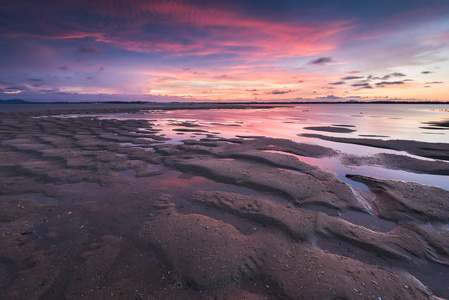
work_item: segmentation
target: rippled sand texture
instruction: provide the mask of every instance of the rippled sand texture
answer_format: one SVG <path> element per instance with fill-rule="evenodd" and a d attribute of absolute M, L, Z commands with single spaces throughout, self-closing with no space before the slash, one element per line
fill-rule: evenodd
<path fill-rule="evenodd" d="M 385 180 L 364 176 L 351 176 L 351 180 L 365 184 L 370 191 L 350 186 L 331 173 L 301 161 L 298 157 L 338 157 L 347 165 L 378 164 L 432 174 L 448 174 L 448 162 L 426 164 L 419 159 L 400 155 L 344 156 L 329 148 L 293 142 L 289 140 L 259 137 L 226 139 L 213 134 L 201 140 L 189 140 L 177 145 L 169 144 L 149 122 L 141 120 L 101 120 L 89 117 L 71 118 L 37 117 L 37 113 L 3 113 L 0 120 L 0 294 L 2 299 L 242 299 L 434 299 L 449 296 L 449 210 L 448 206 L 449 190 L 402 181 Z M 433 145 L 431 150 L 411 143 L 409 149 L 414 154 L 445 159 L 447 144 Z M 179 124 L 177 132 L 188 132 L 188 126 Z M 398 148 L 409 147 L 403 143 Z"/>

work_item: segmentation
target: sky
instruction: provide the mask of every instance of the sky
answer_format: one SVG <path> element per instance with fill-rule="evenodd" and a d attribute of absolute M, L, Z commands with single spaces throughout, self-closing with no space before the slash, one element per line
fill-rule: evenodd
<path fill-rule="evenodd" d="M 22 99 L 32 101 L 207 101 L 257 101 L 430 100 L 449 101 L 449 0 L 378 0 L 374 1 L 334 0 L 303 1 L 299 0 L 229 0 L 225 1 L 203 0 L 157 0 L 153 1 L 133 0 L 46 0 L 0 0 L 0 99 Z"/>

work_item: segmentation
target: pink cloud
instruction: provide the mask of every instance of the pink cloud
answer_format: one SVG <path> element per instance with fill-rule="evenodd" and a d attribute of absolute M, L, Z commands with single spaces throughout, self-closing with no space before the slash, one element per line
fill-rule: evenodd
<path fill-rule="evenodd" d="M 436 12 L 431 10 L 415 11 L 375 16 L 380 22 L 373 22 L 342 13 L 319 19 L 297 11 L 302 17 L 293 18 L 291 12 L 269 13 L 262 3 L 256 7 L 265 9 L 263 13 L 249 11 L 246 3 L 209 1 L 162 0 L 147 1 L 143 0 L 68 0 L 63 3 L 53 0 L 44 5 L 31 0 L 24 0 L 22 4 L 14 1 L 5 4 L 4 10 L 11 12 L 0 36 L 14 38 L 8 46 L 13 50 L 7 53 L 24 53 L 9 69 L 44 70 L 50 67 L 72 77 L 71 83 L 55 80 L 45 84 L 75 89 L 73 91 L 140 92 L 216 99 L 252 99 L 256 96 L 265 99 L 274 99 L 280 95 L 287 97 L 323 97 L 332 93 L 339 96 L 364 86 L 363 95 L 383 90 L 403 92 L 415 83 L 392 84 L 393 80 L 386 79 L 383 88 L 361 82 L 344 82 L 340 79 L 352 69 L 360 69 L 365 77 L 381 69 L 392 69 L 402 71 L 401 66 L 426 65 L 447 59 L 441 52 L 447 50 L 447 22 L 436 23 L 430 16 Z M 24 14 L 15 19 L 13 13 Z M 70 69 L 60 67 L 69 65 Z"/>
<path fill-rule="evenodd" d="M 133 51 L 148 52 L 186 53 L 196 55 L 209 55 L 219 53 L 232 53 L 242 55 L 249 53 L 267 57 L 279 57 L 303 55 L 314 55 L 320 52 L 333 50 L 339 42 L 331 37 L 352 28 L 351 21 L 327 22 L 313 26 L 290 22 L 279 22 L 257 19 L 235 10 L 228 10 L 211 6 L 202 7 L 183 1 L 161 1 L 145 2 L 136 1 L 126 8 L 126 1 L 119 1 L 116 6 L 106 5 L 107 1 L 94 1 L 86 2 L 72 1 L 69 5 L 75 7 L 80 6 L 87 7 L 98 15 L 112 18 L 111 23 L 101 22 L 95 27 L 100 30 L 89 29 L 84 32 L 68 32 L 66 36 L 58 35 L 52 38 L 72 38 L 91 37 L 100 42 L 109 43 L 121 48 Z M 175 37 L 149 36 L 143 29 L 146 25 L 150 25 L 155 23 L 179 28 L 179 33 L 189 40 L 188 44 L 181 42 Z M 189 31 L 189 29 L 197 29 L 204 32 L 206 36 L 199 37 Z M 126 22 L 115 20 L 114 17 L 126 18 Z"/>

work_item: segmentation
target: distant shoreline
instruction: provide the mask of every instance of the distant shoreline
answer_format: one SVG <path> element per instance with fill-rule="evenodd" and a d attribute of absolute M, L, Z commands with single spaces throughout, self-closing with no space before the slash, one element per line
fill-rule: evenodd
<path fill-rule="evenodd" d="M 291 102 L 287 101 L 279 102 L 259 102 L 255 101 L 243 102 L 210 102 L 212 101 L 204 102 L 167 102 L 133 101 L 95 101 L 79 102 L 57 101 L 51 102 L 33 101 L 29 101 L 18 99 L 12 99 L 10 100 L 0 100 L 0 104 L 71 104 L 140 104 L 144 105 L 148 104 L 155 105 L 195 105 L 199 104 L 212 105 L 284 105 L 295 104 L 293 105 L 302 104 L 449 104 L 449 101 L 375 101 L 295 101 Z"/>
<path fill-rule="evenodd" d="M 279 107 L 291 107 L 301 105 L 350 105 L 363 104 L 361 105 L 374 104 L 382 105 L 389 104 L 416 105 L 449 105 L 449 102 L 349 102 L 269 102 L 265 103 L 261 102 L 223 102 L 219 103 L 215 102 L 171 102 L 167 103 L 159 102 L 47 102 L 30 102 L 6 103 L 0 100 L 0 113 L 5 113 L 22 112 L 44 114 L 56 111 L 60 113 L 74 114 L 91 113 L 134 113 L 144 110 L 197 110 L 220 109 L 267 109 Z"/>

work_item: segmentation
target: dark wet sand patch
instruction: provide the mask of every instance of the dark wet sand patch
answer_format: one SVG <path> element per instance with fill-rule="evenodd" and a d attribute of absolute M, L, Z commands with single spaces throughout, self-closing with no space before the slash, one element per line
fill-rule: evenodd
<path fill-rule="evenodd" d="M 428 286 L 432 286 L 435 294 L 441 295 L 447 299 L 447 295 L 449 294 L 449 288 L 447 284 L 447 280 L 449 277 L 449 267 L 435 263 L 428 262 L 424 262 L 419 266 L 418 270 L 414 268 L 405 268 L 414 276 L 419 276 L 420 280 L 424 285 Z"/>
<path fill-rule="evenodd" d="M 422 122 L 422 124 L 425 124 L 430 125 L 436 127 L 440 127 L 449 128 L 449 122 L 448 120 L 445 120 L 441 121 L 436 121 L 426 122 Z"/>
<path fill-rule="evenodd" d="M 46 204 L 46 205 L 50 204 L 54 204 L 58 203 L 58 200 L 56 198 L 47 196 L 42 193 L 27 193 L 29 194 L 25 194 L 19 195 L 19 196 L 24 198 L 33 200 L 40 204 Z"/>
<path fill-rule="evenodd" d="M 343 127 L 324 126 L 312 126 L 308 127 L 304 127 L 303 129 L 310 130 L 321 131 L 339 133 L 350 133 L 356 131 L 356 130 L 351 129 Z"/>
<path fill-rule="evenodd" d="M 449 130 L 449 127 L 438 127 L 432 126 L 434 127 L 428 126 L 424 127 L 418 127 L 421 129 L 436 130 Z"/>
<path fill-rule="evenodd" d="M 383 138 L 387 138 L 390 136 L 380 135 L 371 135 L 367 134 L 363 135 L 361 134 L 357 136 L 366 137 L 378 137 Z"/>
<path fill-rule="evenodd" d="M 353 125 L 339 124 L 332 124 L 332 126 L 343 127 L 355 128 L 357 126 Z"/>
<path fill-rule="evenodd" d="M 180 122 L 176 120 L 166 120 L 168 121 L 168 125 L 174 126 L 191 127 L 205 127 L 196 123 L 198 122 L 196 121 L 184 121 Z"/>
<path fill-rule="evenodd" d="M 442 121 L 438 121 L 420 122 L 423 124 L 427 125 L 429 126 L 418 127 L 422 129 L 433 130 L 449 130 L 449 121 L 447 120 L 443 120 Z"/>
<path fill-rule="evenodd" d="M 253 139 L 264 138 L 264 136 L 248 135 L 236 135 L 237 138 L 248 139 Z"/>
<path fill-rule="evenodd" d="M 193 129 L 179 128 L 175 128 L 177 129 L 172 129 L 172 131 L 183 132 L 208 132 L 207 130 L 197 129 Z"/>
<path fill-rule="evenodd" d="M 213 125 L 226 126 L 240 127 L 243 125 L 236 123 L 218 123 L 214 122 L 209 124 Z"/>
<path fill-rule="evenodd" d="M 339 215 L 342 219 L 354 224 L 360 225 L 377 232 L 384 232 L 386 233 L 391 231 L 398 226 L 393 222 L 381 219 L 375 215 L 369 215 L 364 213 L 353 211 L 346 211 Z"/>

